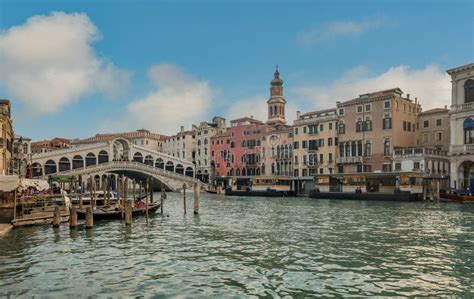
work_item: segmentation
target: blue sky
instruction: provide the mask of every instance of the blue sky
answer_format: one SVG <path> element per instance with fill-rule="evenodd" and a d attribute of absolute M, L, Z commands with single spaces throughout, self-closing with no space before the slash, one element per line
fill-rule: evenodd
<path fill-rule="evenodd" d="M 144 127 L 159 132 L 171 134 L 182 124 L 189 128 L 191 124 L 210 119 L 214 114 L 230 118 L 247 115 L 265 119 L 265 105 L 275 65 L 279 65 L 288 104 L 288 119 L 291 123 L 296 110 L 306 111 L 330 107 L 335 101 L 351 99 L 363 93 L 399 86 L 403 91 L 419 98 L 424 109 L 450 104 L 449 78 L 445 73 L 446 69 L 474 62 L 474 1 L 281 1 L 165 1 L 0 1 L 0 98 L 12 99 L 15 132 L 38 139 L 55 137 L 86 137 L 99 132 L 134 130 Z"/>

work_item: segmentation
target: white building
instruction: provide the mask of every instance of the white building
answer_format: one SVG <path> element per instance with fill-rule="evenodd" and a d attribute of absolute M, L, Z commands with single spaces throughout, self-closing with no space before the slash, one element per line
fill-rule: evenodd
<path fill-rule="evenodd" d="M 450 114 L 451 140 L 449 153 L 451 164 L 451 187 L 455 188 L 464 189 L 469 187 L 474 188 L 474 63 L 448 70 L 447 73 L 451 76 L 452 82 L 452 102 Z"/>
<path fill-rule="evenodd" d="M 166 137 L 162 144 L 162 152 L 177 158 L 184 159 L 189 161 L 194 162 L 195 158 L 196 145 L 195 140 L 195 127 L 190 131 L 185 131 L 183 126 L 181 126 L 180 132 L 172 136 Z"/>
<path fill-rule="evenodd" d="M 447 156 L 447 152 L 436 148 L 418 147 L 413 148 L 403 148 L 395 149 L 393 155 L 393 170 L 396 172 L 420 172 L 432 175 L 449 176 L 449 160 Z"/>
<path fill-rule="evenodd" d="M 211 123 L 205 122 L 201 122 L 199 126 L 195 130 L 196 151 L 195 155 L 196 173 L 196 177 L 204 182 L 209 182 L 211 171 L 211 151 L 210 147 L 211 143 L 211 137 L 225 132 L 226 128 L 225 119 L 218 116 L 214 116 Z"/>

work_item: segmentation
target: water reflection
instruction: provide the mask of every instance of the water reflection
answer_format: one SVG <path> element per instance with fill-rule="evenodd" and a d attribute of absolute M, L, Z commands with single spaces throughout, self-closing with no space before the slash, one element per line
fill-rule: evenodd
<path fill-rule="evenodd" d="M 92 230 L 85 230 L 82 224 L 75 230 L 69 230 L 67 223 L 57 230 L 47 226 L 15 230 L 0 241 L 0 296 L 52 296 L 65 297 L 80 294 L 84 296 L 173 296 L 201 297 L 214 296 L 291 296 L 298 297 L 314 295 L 335 296 L 419 296 L 426 295 L 439 296 L 454 295 L 470 297 L 473 283 L 474 253 L 474 205 L 462 205 L 336 201 L 318 201 L 306 199 L 223 198 L 215 196 L 203 195 L 199 215 L 183 214 L 181 194 L 169 194 L 165 207 L 165 215 L 154 214 L 148 220 L 144 217 L 134 218 L 132 226 L 127 226 L 121 221 L 98 221 Z"/>

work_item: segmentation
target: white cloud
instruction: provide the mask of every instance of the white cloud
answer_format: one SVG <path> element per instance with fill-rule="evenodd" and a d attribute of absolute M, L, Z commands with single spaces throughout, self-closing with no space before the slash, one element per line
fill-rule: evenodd
<path fill-rule="evenodd" d="M 109 121 L 103 124 L 103 130 L 114 130 L 146 128 L 150 130 L 166 134 L 172 134 L 178 131 L 180 125 L 185 125 L 186 129 L 190 129 L 192 124 L 197 124 L 204 119 L 211 106 L 214 92 L 208 82 L 199 80 L 188 74 L 177 66 L 172 64 L 162 64 L 152 66 L 149 70 L 148 74 L 150 79 L 156 88 L 143 98 L 136 99 L 128 104 L 126 108 L 127 114 L 125 121 L 118 123 Z"/>
<path fill-rule="evenodd" d="M 410 94 L 412 99 L 417 97 L 422 106 L 423 110 L 450 105 L 450 100 L 451 86 L 449 77 L 438 65 L 430 65 L 420 69 L 412 69 L 408 66 L 400 65 L 401 66 L 392 67 L 380 74 L 376 75 L 371 75 L 370 71 L 364 67 L 357 67 L 346 72 L 339 78 L 335 80 L 328 85 L 314 85 L 310 84 L 292 89 L 291 91 L 305 102 L 306 109 L 316 109 L 334 107 L 336 101 L 346 101 L 357 97 L 362 94 L 398 87 L 406 94 Z"/>
<path fill-rule="evenodd" d="M 327 23 L 313 28 L 302 33 L 298 37 L 298 41 L 305 46 L 310 46 L 321 42 L 344 37 L 357 37 L 363 33 L 368 31 L 377 29 L 384 25 L 385 21 L 383 17 L 379 16 L 366 17 L 360 21 L 336 21 Z"/>
<path fill-rule="evenodd" d="M 268 117 L 268 111 L 267 100 L 269 99 L 262 96 L 257 96 L 237 101 L 230 106 L 227 111 L 226 115 L 228 120 L 231 120 L 243 117 L 252 117 L 261 121 L 266 122 Z M 294 103 L 289 102 L 286 106 L 285 111 L 285 115 L 287 124 L 291 125 L 296 117 L 296 112 L 298 109 Z"/>
<path fill-rule="evenodd" d="M 62 12 L 55 12 L 49 15 L 39 15 L 31 17 L 22 25 L 12 27 L 0 33 L 0 82 L 12 99 L 23 102 L 29 111 L 38 114 L 51 114 L 78 100 L 85 95 L 101 92 L 111 96 L 127 87 L 130 79 L 130 74 L 115 67 L 112 63 L 97 55 L 91 44 L 101 39 L 98 29 L 86 14 L 80 13 L 67 14 Z"/>

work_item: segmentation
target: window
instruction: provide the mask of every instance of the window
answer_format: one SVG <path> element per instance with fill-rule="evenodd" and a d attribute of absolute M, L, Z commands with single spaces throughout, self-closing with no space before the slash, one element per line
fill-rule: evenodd
<path fill-rule="evenodd" d="M 328 155 L 328 162 L 331 163 L 333 162 L 333 155 L 334 154 L 330 153 Z"/>
<path fill-rule="evenodd" d="M 307 141 L 305 140 L 303 141 L 302 142 L 302 148 L 307 148 Z"/>
<path fill-rule="evenodd" d="M 412 130 L 411 128 L 412 126 L 411 122 L 407 122 L 407 129 L 410 133 Z"/>
<path fill-rule="evenodd" d="M 465 97 L 465 103 L 474 102 L 474 80 L 469 79 L 469 80 L 466 81 L 464 85 Z"/>
<path fill-rule="evenodd" d="M 344 115 L 344 109 L 343 108 L 339 108 L 338 113 L 340 115 Z"/>
<path fill-rule="evenodd" d="M 390 146 L 391 148 L 390 139 L 386 138 L 384 141 L 384 156 L 389 156 L 391 152 Z"/>
<path fill-rule="evenodd" d="M 370 112 L 371 110 L 371 104 L 366 104 L 365 106 L 365 110 L 366 112 Z"/>
<path fill-rule="evenodd" d="M 405 121 L 403 121 L 403 131 L 406 131 L 407 129 L 407 122 Z"/>
<path fill-rule="evenodd" d="M 370 157 L 371 155 L 371 145 L 370 141 L 366 141 L 364 155 L 366 157 Z"/>
<path fill-rule="evenodd" d="M 436 119 L 436 126 L 442 126 L 442 119 Z"/>
<path fill-rule="evenodd" d="M 474 122 L 471 118 L 467 118 L 463 123 L 464 133 L 464 143 L 466 144 L 470 144 L 474 143 Z"/>
<path fill-rule="evenodd" d="M 365 130 L 368 131 L 372 131 L 372 122 L 370 118 L 368 117 L 367 116 L 365 123 Z"/>
<path fill-rule="evenodd" d="M 295 128 L 294 130 L 294 134 L 297 135 L 298 135 L 298 128 Z"/>
<path fill-rule="evenodd" d="M 438 132 L 436 133 L 437 139 L 437 141 L 442 141 L 442 132 Z"/>
<path fill-rule="evenodd" d="M 319 157 L 319 162 L 322 163 L 323 161 L 323 154 L 320 154 Z"/>
<path fill-rule="evenodd" d="M 309 127 L 308 125 L 309 134 L 316 134 L 317 132 L 317 125 L 310 125 Z"/>
<path fill-rule="evenodd" d="M 423 126 L 424 128 L 428 128 L 429 126 L 429 121 L 428 120 L 424 120 L 423 122 Z"/>
<path fill-rule="evenodd" d="M 382 171 L 385 172 L 391 172 L 392 170 L 392 165 L 390 164 L 384 164 L 382 168 Z"/>
<path fill-rule="evenodd" d="M 319 126 L 319 131 L 323 131 L 324 127 L 323 123 L 322 125 L 321 123 Z"/>
<path fill-rule="evenodd" d="M 383 121 L 383 129 L 390 129 L 392 128 L 392 124 L 391 119 L 389 116 L 390 115 L 385 115 Z"/>
<path fill-rule="evenodd" d="M 358 156 L 362 156 L 363 152 L 362 154 L 362 141 L 358 141 L 357 146 L 357 151 L 358 155 L 357 153 Z"/>
<path fill-rule="evenodd" d="M 303 133 L 307 133 L 307 127 L 305 127 L 307 126 L 303 127 Z"/>
<path fill-rule="evenodd" d="M 317 140 L 310 140 L 309 143 L 309 150 L 316 150 L 318 149 L 318 145 Z"/>
<path fill-rule="evenodd" d="M 332 138 L 328 138 L 328 146 L 333 146 L 333 139 Z"/>
<path fill-rule="evenodd" d="M 363 130 L 363 124 L 361 118 L 358 118 L 357 122 L 356 123 L 356 132 L 362 132 Z"/>
<path fill-rule="evenodd" d="M 362 113 L 363 111 L 363 106 L 362 105 L 358 105 L 357 107 L 357 111 L 358 113 Z"/>
<path fill-rule="evenodd" d="M 401 164 L 402 163 L 398 162 L 396 163 L 395 164 L 395 170 L 397 171 L 401 171 Z"/>
<path fill-rule="evenodd" d="M 342 123 L 340 123 L 338 127 L 339 127 L 338 132 L 340 134 L 345 134 L 345 125 Z"/>
<path fill-rule="evenodd" d="M 391 101 L 385 101 L 384 104 L 384 109 L 390 109 L 391 107 Z"/>
<path fill-rule="evenodd" d="M 321 145 L 321 147 L 324 146 L 324 139 L 319 139 L 318 143 L 320 147 Z"/>
<path fill-rule="evenodd" d="M 415 172 L 416 170 L 420 170 L 420 162 L 414 162 L 414 168 Z"/>
<path fill-rule="evenodd" d="M 298 149 L 299 147 L 299 142 L 297 141 L 293 143 L 293 147 L 294 149 Z"/>
<path fill-rule="evenodd" d="M 329 130 L 332 130 L 333 128 L 333 123 L 329 123 Z"/>

